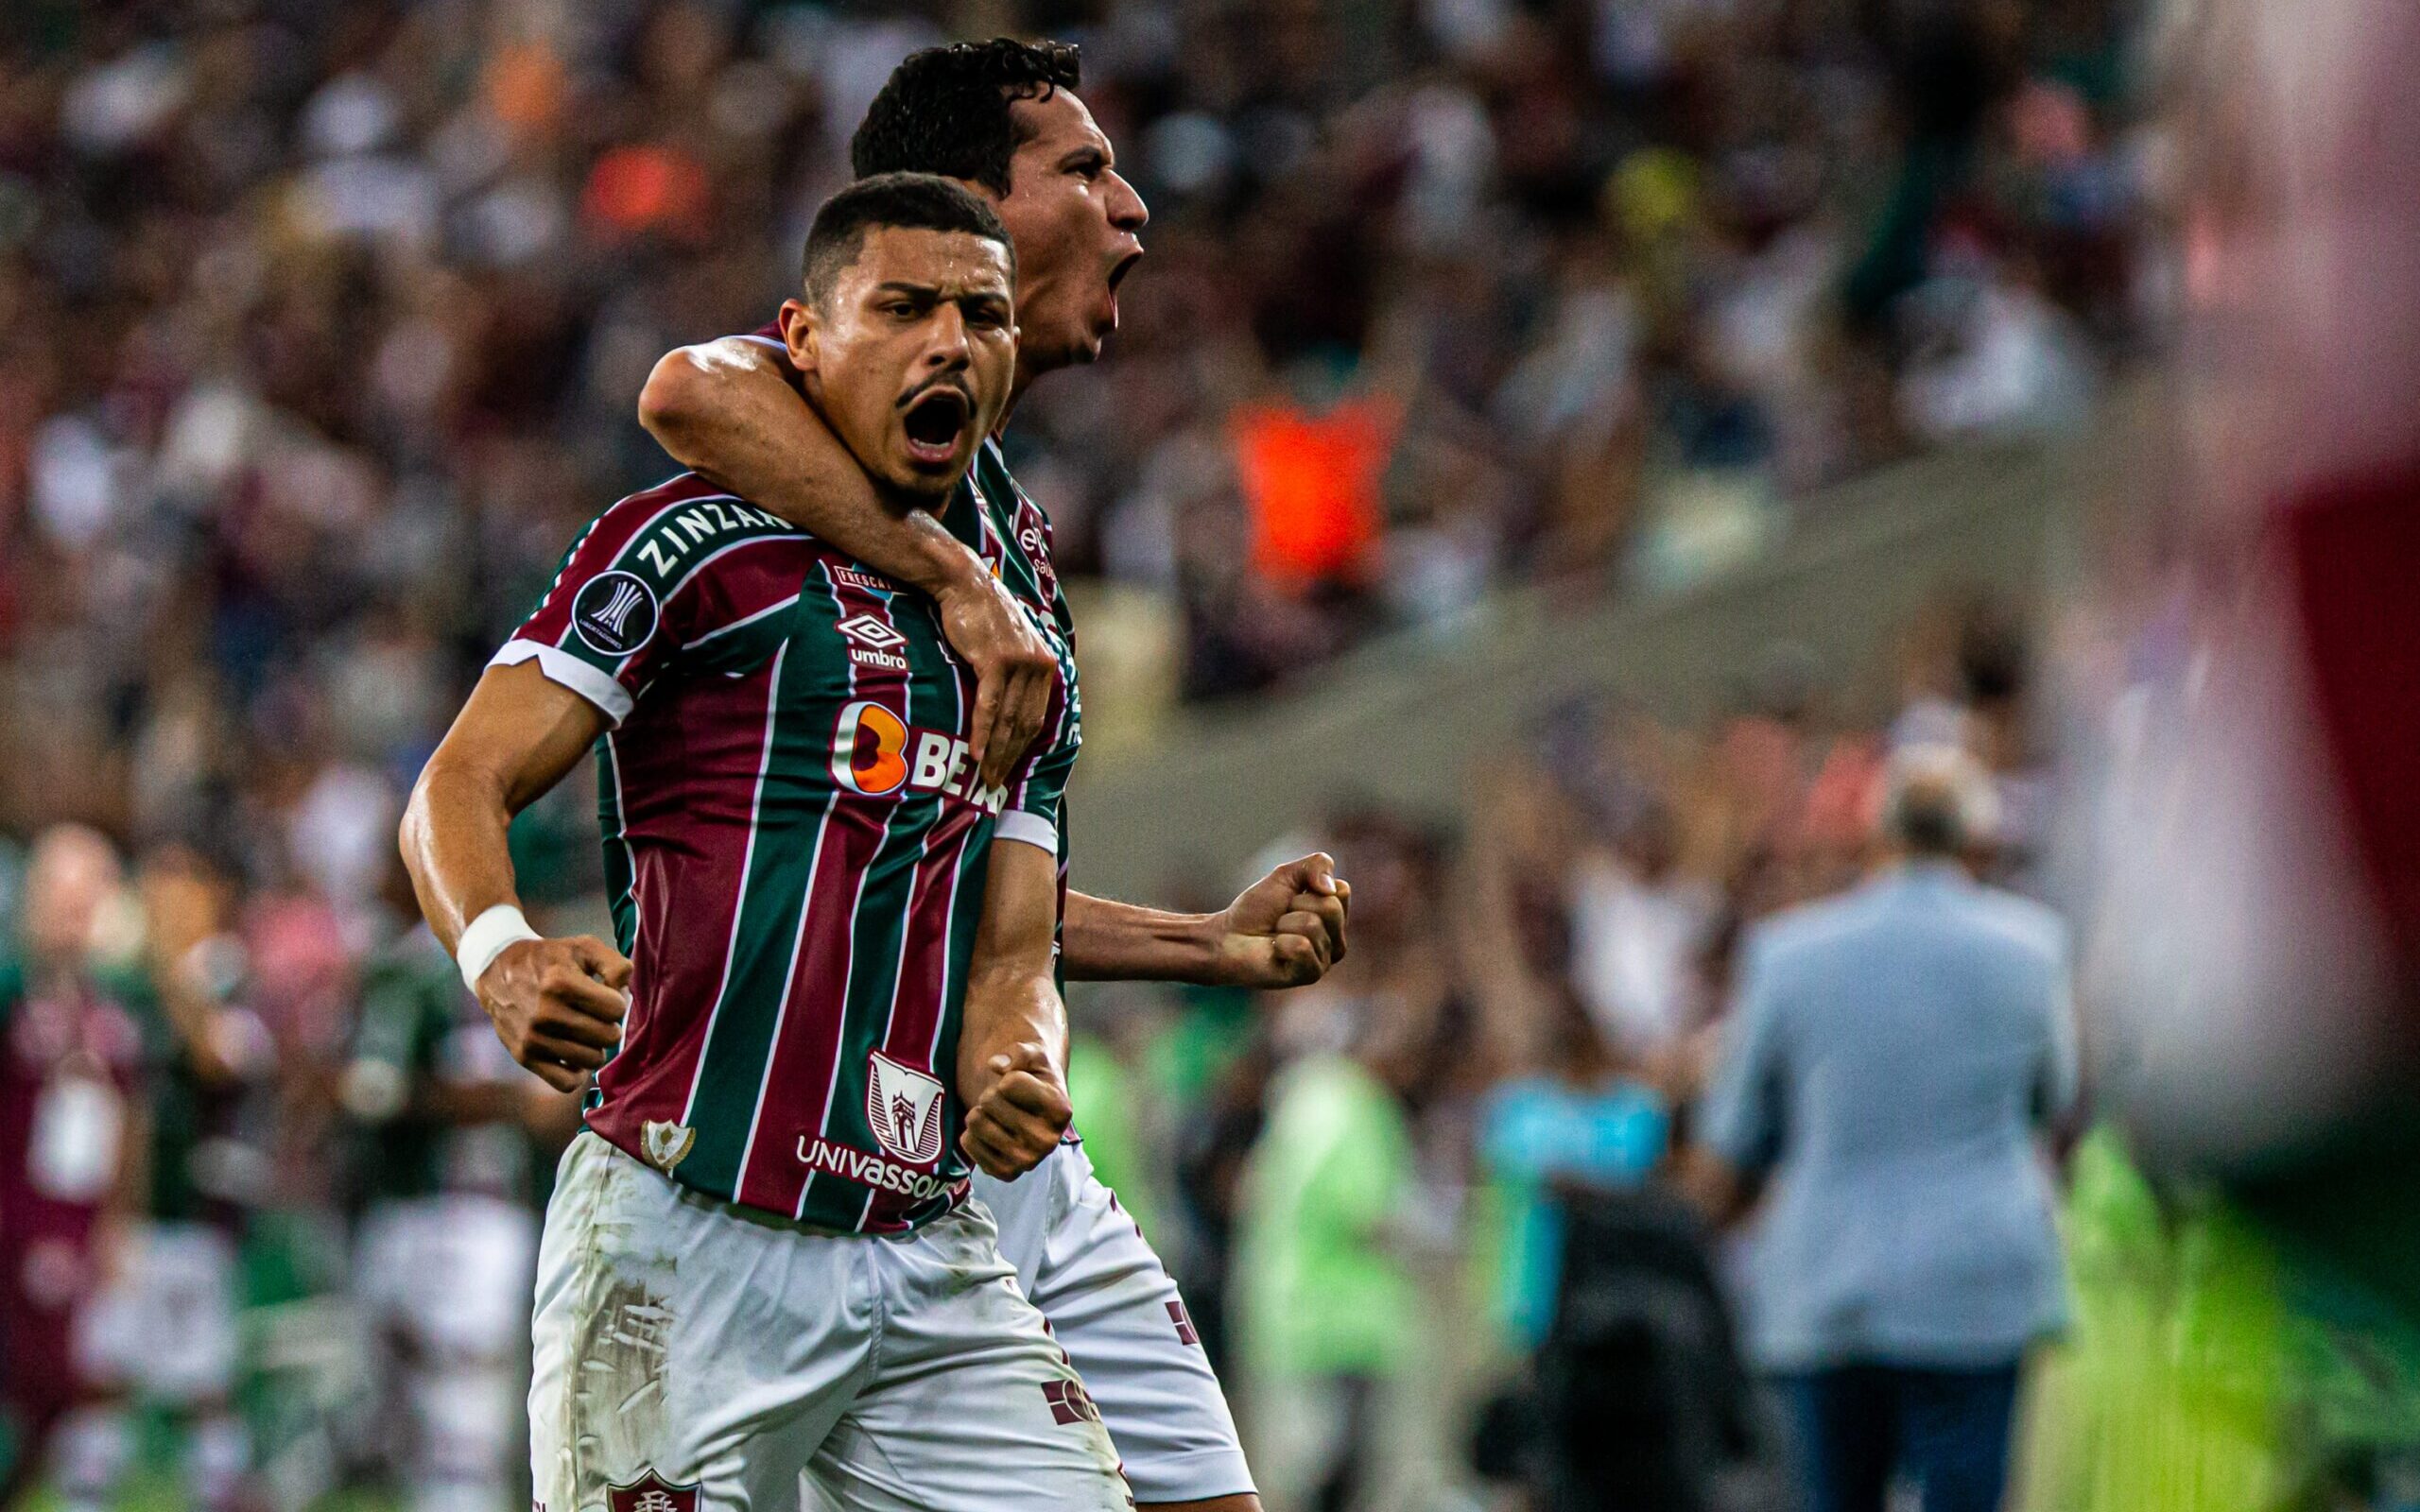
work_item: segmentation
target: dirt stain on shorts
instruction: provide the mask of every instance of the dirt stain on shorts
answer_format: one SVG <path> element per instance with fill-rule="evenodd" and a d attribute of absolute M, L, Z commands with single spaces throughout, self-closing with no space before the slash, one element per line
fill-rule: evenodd
<path fill-rule="evenodd" d="M 675 1274 L 670 1259 L 632 1252 L 633 1224 L 618 1220 L 612 1193 L 593 1221 L 591 1271 L 580 1297 L 571 1351 L 568 1412 L 578 1506 L 604 1508 L 609 1485 L 627 1482 L 647 1469 L 673 1469 L 661 1462 L 673 1446 L 666 1397 L 666 1364 L 675 1315 L 668 1303 Z"/>

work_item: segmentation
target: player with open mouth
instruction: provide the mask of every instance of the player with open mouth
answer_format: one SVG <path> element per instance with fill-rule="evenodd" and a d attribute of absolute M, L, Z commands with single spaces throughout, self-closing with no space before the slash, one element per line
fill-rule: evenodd
<path fill-rule="evenodd" d="M 1011 478 L 996 440 L 983 440 L 969 476 L 968 493 L 1007 512 L 1019 542 L 1030 544 L 1039 582 L 995 581 L 932 514 L 886 512 L 799 391 L 795 339 L 775 326 L 667 354 L 642 396 L 641 420 L 674 456 L 937 601 L 954 649 L 982 676 L 975 724 L 988 782 L 1037 727 L 1060 733 L 1027 705 L 1073 626 L 1049 558 L 1050 521 Z M 1118 292 L 1140 260 L 1147 208 L 1116 168 L 1114 149 L 1080 96 L 1076 48 L 1003 40 L 917 52 L 893 72 L 851 143 L 856 172 L 930 171 L 960 182 L 996 210 L 1014 241 L 1018 262 L 1016 395 L 1046 372 L 1096 360 L 1118 323 Z M 1259 1503 L 1232 1418 L 1172 1279 L 1073 1141 L 1015 1184 L 977 1177 L 976 1194 L 1001 1222 L 1003 1253 L 1071 1356 L 1115 1443 L 1139 1505 L 1203 1512 L 1254 1512 Z M 1217 915 L 1175 915 L 1066 892 L 1062 969 L 1071 978 L 1178 981 L 1276 989 L 1316 981 L 1343 951 L 1348 889 L 1320 854 L 1281 867 Z M 918 415 L 910 444 L 940 455 L 942 417 Z"/>
<path fill-rule="evenodd" d="M 614 505 L 579 537 L 537 610 L 496 656 L 414 789 L 402 838 L 424 910 L 517 1060 L 565 1091 L 595 1078 L 545 1216 L 534 1320 L 530 1412 L 534 1505 L 562 1512 L 658 1512 L 809 1503 L 910 1505 L 943 1512 L 1121 1512 L 1131 1504 L 1114 1448 L 1066 1356 L 1000 1256 L 993 1216 L 967 1194 L 973 1170 L 1010 1181 L 1056 1153 L 1068 1125 L 1064 1016 L 1054 976 L 1061 797 L 1080 739 L 1072 660 L 1060 638 L 1052 734 L 999 785 L 972 781 L 973 678 L 945 646 L 933 600 L 883 588 L 860 561 L 692 472 L 688 473 Z M 1005 407 L 1014 365 L 1014 249 L 992 209 L 949 179 L 899 173 L 863 179 L 821 208 L 778 327 L 803 392 L 863 481 L 894 509 L 928 511 L 1015 591 L 1037 598 L 1041 575 L 1003 513 L 959 485 Z M 508 836 L 510 817 L 595 749 L 618 941 L 539 938 L 519 912 Z M 937 1395 L 970 1410 L 937 1418 Z"/>

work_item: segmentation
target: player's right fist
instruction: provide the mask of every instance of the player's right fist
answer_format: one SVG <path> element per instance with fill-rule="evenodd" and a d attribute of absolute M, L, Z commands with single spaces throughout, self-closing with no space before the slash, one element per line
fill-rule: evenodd
<path fill-rule="evenodd" d="M 985 1174 L 1010 1181 L 1035 1167 L 1058 1145 L 1072 1122 L 1072 1108 L 1063 1075 L 1041 1045 L 1024 1041 L 988 1060 L 989 1084 L 968 1112 L 959 1147 Z"/>
<path fill-rule="evenodd" d="M 631 962 L 604 941 L 585 936 L 568 938 L 515 941 L 498 954 L 477 980 L 477 997 L 513 1059 L 561 1091 L 575 1091 L 620 1040 Z"/>

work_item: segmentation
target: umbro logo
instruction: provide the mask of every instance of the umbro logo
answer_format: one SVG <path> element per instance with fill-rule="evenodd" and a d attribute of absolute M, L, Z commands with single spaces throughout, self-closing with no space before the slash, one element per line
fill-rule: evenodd
<path fill-rule="evenodd" d="M 891 650 L 906 643 L 907 637 L 871 613 L 861 613 L 838 622 L 837 628 L 855 641 L 874 650 Z"/>

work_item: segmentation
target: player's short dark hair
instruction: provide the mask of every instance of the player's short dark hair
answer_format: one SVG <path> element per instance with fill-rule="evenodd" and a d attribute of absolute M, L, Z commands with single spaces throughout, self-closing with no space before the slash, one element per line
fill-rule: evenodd
<path fill-rule="evenodd" d="M 922 172 L 981 183 L 1004 197 L 1011 192 L 1011 160 L 1022 140 L 1010 107 L 1017 99 L 1046 98 L 1055 89 L 1075 89 L 1080 81 L 1080 51 L 1075 44 L 1048 41 L 1031 43 L 998 37 L 989 42 L 925 48 L 908 56 L 890 75 L 851 140 L 852 169 L 860 177 L 895 172 Z"/>
<path fill-rule="evenodd" d="M 885 227 L 967 233 L 995 242 L 1006 251 L 1012 284 L 1016 267 L 1014 247 L 999 217 L 983 200 L 951 179 L 925 173 L 886 173 L 858 180 L 832 196 L 818 209 L 802 257 L 802 276 L 809 302 L 821 306 L 841 272 L 856 261 L 869 230 Z"/>

